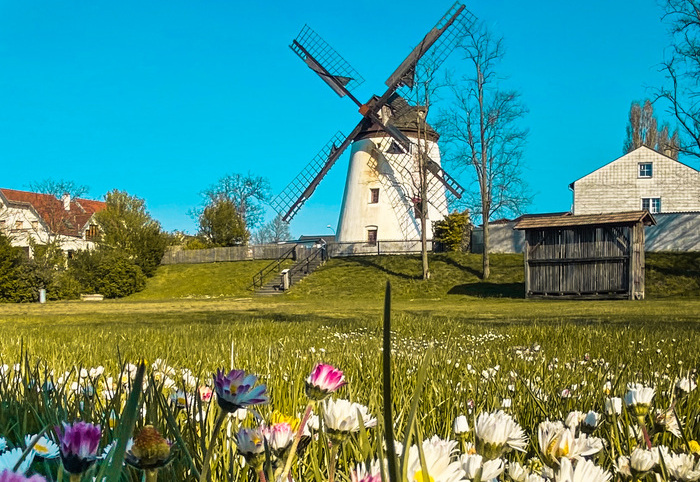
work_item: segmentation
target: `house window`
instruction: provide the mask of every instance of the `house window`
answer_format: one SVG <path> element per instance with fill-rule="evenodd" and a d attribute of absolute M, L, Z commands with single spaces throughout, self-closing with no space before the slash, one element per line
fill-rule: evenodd
<path fill-rule="evenodd" d="M 99 238 L 99 229 L 97 225 L 93 224 L 91 224 L 85 234 L 86 241 L 87 240 L 95 240 Z"/>
<path fill-rule="evenodd" d="M 661 211 L 661 198 L 642 198 L 642 209 L 648 211 L 653 214 L 660 213 Z"/>
<path fill-rule="evenodd" d="M 32 224 L 32 228 L 34 231 L 38 231 L 39 226 L 39 222 L 37 221 L 32 221 L 31 224 Z"/>
<path fill-rule="evenodd" d="M 370 191 L 370 203 L 373 204 L 377 204 L 379 201 L 379 188 L 371 188 Z"/>
<path fill-rule="evenodd" d="M 15 228 L 16 230 L 20 230 L 23 229 L 23 221 L 19 220 L 15 222 Z"/>
<path fill-rule="evenodd" d="M 369 228 L 367 232 L 367 241 L 369 245 L 376 245 L 377 243 L 377 229 L 375 228 Z"/>
<path fill-rule="evenodd" d="M 650 162 L 646 163 L 640 163 L 638 164 L 639 168 L 639 178 L 651 178 L 653 173 L 653 164 Z"/>

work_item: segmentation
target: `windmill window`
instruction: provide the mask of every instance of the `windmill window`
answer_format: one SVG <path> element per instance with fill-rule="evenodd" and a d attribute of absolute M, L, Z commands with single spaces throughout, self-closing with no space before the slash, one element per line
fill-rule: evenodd
<path fill-rule="evenodd" d="M 370 203 L 373 204 L 377 204 L 379 201 L 379 188 L 371 188 L 370 191 Z"/>
<path fill-rule="evenodd" d="M 373 246 L 377 244 L 377 230 L 376 228 L 372 228 L 367 230 L 367 242 L 369 245 L 373 245 Z"/>
<path fill-rule="evenodd" d="M 647 211 L 653 214 L 661 213 L 661 198 L 642 198 L 642 209 Z"/>
<path fill-rule="evenodd" d="M 653 163 L 649 162 L 644 162 L 646 163 L 640 163 L 638 164 L 639 168 L 639 173 L 638 177 L 641 178 L 651 178 L 653 174 Z"/>
<path fill-rule="evenodd" d="M 15 222 L 15 229 L 19 230 L 23 229 L 23 221 L 20 220 Z"/>
<path fill-rule="evenodd" d="M 39 222 L 37 221 L 32 221 L 32 229 L 36 231 L 38 230 L 39 226 Z"/>

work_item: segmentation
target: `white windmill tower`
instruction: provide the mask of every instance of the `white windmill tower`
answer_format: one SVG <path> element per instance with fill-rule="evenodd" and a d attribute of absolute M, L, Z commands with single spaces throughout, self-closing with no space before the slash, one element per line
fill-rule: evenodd
<path fill-rule="evenodd" d="M 433 72 L 454 49 L 456 41 L 474 22 L 474 18 L 460 3 L 455 3 L 386 81 L 387 89 L 381 96 L 374 96 L 363 105 L 350 92 L 364 80 L 340 55 L 306 25 L 289 47 L 340 96 L 347 96 L 358 106 L 363 118 L 348 136 L 337 133 L 294 180 L 271 203 L 286 222 L 290 221 L 347 147 L 352 145 L 350 162 L 336 237 L 339 242 L 374 242 L 384 240 L 414 240 L 420 237 L 420 207 L 426 205 L 428 222 L 426 232 L 431 237 L 430 222 L 442 219 L 447 213 L 446 191 L 460 199 L 464 189 L 441 168 L 436 133 L 424 120 L 425 110 L 414 88 L 416 80 L 427 67 Z M 429 58 L 429 65 L 422 65 L 420 60 Z M 428 202 L 422 204 L 422 193 Z"/>

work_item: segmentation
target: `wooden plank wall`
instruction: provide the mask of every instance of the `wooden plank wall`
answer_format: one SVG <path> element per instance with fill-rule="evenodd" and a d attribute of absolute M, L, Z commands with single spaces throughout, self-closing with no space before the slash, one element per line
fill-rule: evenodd
<path fill-rule="evenodd" d="M 527 230 L 525 252 L 525 283 L 527 296 L 614 298 L 619 297 L 628 298 L 639 297 L 640 287 L 643 294 L 643 225 L 640 223 L 634 226 L 588 226 L 561 228 L 540 228 Z"/>

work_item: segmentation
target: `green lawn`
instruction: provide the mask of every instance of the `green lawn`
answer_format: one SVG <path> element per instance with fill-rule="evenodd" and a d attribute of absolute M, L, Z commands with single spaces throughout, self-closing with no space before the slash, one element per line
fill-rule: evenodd
<path fill-rule="evenodd" d="M 146 288 L 142 291 L 133 295 L 128 299 L 135 300 L 225 298 L 248 296 L 252 296 L 252 291 L 248 289 L 253 281 L 253 276 L 272 262 L 270 260 L 256 260 L 234 262 L 199 264 L 183 264 L 160 266 L 154 277 L 148 280 Z M 286 261 L 285 266 L 290 263 Z"/>
<path fill-rule="evenodd" d="M 381 299 L 386 281 L 391 281 L 395 298 L 400 300 L 417 299 L 460 299 L 465 297 L 518 299 L 524 296 L 522 256 L 517 254 L 491 254 L 492 275 L 488 281 L 480 281 L 481 255 L 452 253 L 430 255 L 431 279 L 426 282 L 419 277 L 422 271 L 420 256 L 375 256 L 340 258 L 331 259 L 327 264 L 292 289 L 285 297 L 294 300 L 314 300 L 331 299 L 336 302 L 349 299 Z M 149 279 L 145 290 L 131 296 L 129 300 L 240 298 L 253 296 L 249 289 L 253 275 L 270 263 L 269 260 L 239 262 L 161 266 L 154 277 Z M 700 297 L 700 253 L 648 253 L 646 257 L 646 290 L 648 298 L 688 297 Z"/>
<path fill-rule="evenodd" d="M 169 373 L 179 385 L 178 369 L 189 368 L 201 383 L 210 383 L 214 369 L 232 366 L 258 374 L 269 387 L 271 402 L 259 410 L 268 419 L 273 409 L 296 415 L 305 409 L 304 380 L 315 362 L 329 362 L 343 369 L 349 383 L 338 395 L 367 405 L 374 416 L 382 412 L 381 329 L 385 281 L 392 282 L 392 391 L 396 431 L 404 433 L 417 381 L 417 368 L 428 354 L 428 375 L 417 411 L 417 420 L 423 434 L 450 438 L 452 418 L 473 408 L 473 416 L 506 406 L 530 437 L 525 458 L 537 456 L 537 425 L 545 419 L 562 419 L 572 410 L 604 412 L 604 385 L 610 381 L 612 396 L 622 396 L 629 381 L 657 386 L 655 409 L 669 408 L 674 379 L 693 373 L 700 365 L 700 296 L 696 255 L 650 255 L 647 259 L 648 300 L 639 301 L 526 300 L 522 296 L 522 258 L 517 255 L 493 255 L 493 276 L 487 284 L 479 281 L 480 256 L 451 254 L 431 257 L 432 280 L 426 282 L 417 278 L 421 266 L 418 257 L 336 258 L 285 296 L 258 298 L 246 290 L 251 276 L 267 262 L 163 266 L 142 293 L 123 300 L 0 305 L 0 364 L 7 364 L 6 373 L 20 360 L 40 374 L 104 365 L 106 376 L 117 376 L 124 362 L 162 359 L 175 370 Z M 0 421 L 0 434 L 16 445 L 26 432 L 80 417 L 106 426 L 110 403 L 98 398 L 65 398 L 56 410 L 46 403 L 26 403 L 15 384 L 27 379 L 17 377 L 0 381 L 0 399 L 4 403 Z M 166 420 L 169 404 L 156 401 L 173 393 L 151 382 L 147 391 L 145 419 L 138 423 L 154 423 L 171 441 L 176 434 Z M 199 466 L 209 433 L 181 412 L 175 412 L 185 442 L 179 453 L 190 452 Z M 679 406 L 687 438 L 700 439 L 700 389 Z M 245 468 L 227 464 L 228 451 L 222 450 L 216 480 L 255 481 Z M 353 439 L 337 468 L 347 482 L 350 468 L 360 460 L 358 443 Z M 187 480 L 188 462 L 180 454 L 160 479 Z M 653 441 L 682 452 L 684 442 L 654 427 Z M 313 480 L 311 458 L 307 453 L 295 480 Z M 607 422 L 595 435 L 607 439 L 609 448 L 619 439 Z M 616 454 L 606 449 L 596 461 L 612 470 Z M 370 430 L 370 452 L 376 455 L 382 430 Z M 151 381 L 167 375 L 154 371 Z M 561 397 L 562 390 L 571 391 L 575 396 Z M 230 467 L 233 478 L 221 475 Z M 24 386 L 22 394 L 37 393 Z M 320 442 L 314 450 L 326 450 Z M 134 472 L 130 481 L 140 480 Z"/>

